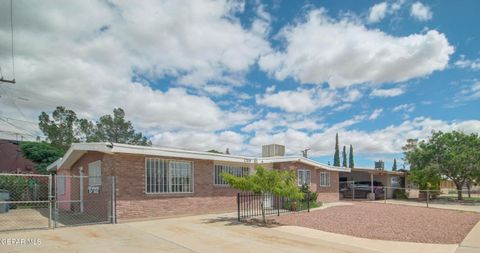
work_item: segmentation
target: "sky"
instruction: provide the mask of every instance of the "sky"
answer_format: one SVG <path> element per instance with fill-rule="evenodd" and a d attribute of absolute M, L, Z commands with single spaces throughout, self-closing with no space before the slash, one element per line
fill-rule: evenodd
<path fill-rule="evenodd" d="M 7 79 L 15 77 L 17 84 L 0 83 L 0 137 L 32 139 L 42 135 L 37 126 L 39 112 L 52 112 L 58 104 L 72 109 L 81 117 L 94 120 L 118 107 L 123 108 L 135 127 L 151 139 L 154 146 L 173 147 L 204 151 L 214 149 L 241 155 L 259 155 L 263 144 L 276 143 L 286 145 L 287 155 L 300 155 L 303 149 L 310 148 L 309 157 L 324 163 L 333 162 L 335 134 L 339 135 L 340 147 L 353 145 L 357 166 L 372 167 L 375 160 L 384 159 L 386 169 L 391 168 L 394 157 L 402 167 L 402 147 L 409 138 L 425 139 L 434 131 L 449 131 L 480 132 L 480 15 L 480 1 L 452 1 L 280 1 L 91 1 L 13 1 L 14 46 L 15 68 L 13 73 L 11 54 L 10 1 L 0 0 L 0 64 L 2 76 Z"/>

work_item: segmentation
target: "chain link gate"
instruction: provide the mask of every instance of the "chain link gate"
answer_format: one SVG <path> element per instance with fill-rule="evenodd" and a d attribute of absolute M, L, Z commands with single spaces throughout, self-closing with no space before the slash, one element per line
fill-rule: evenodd
<path fill-rule="evenodd" d="M 113 177 L 75 176 L 56 175 L 55 179 L 55 192 L 54 213 L 53 217 L 54 227 L 72 226 L 93 224 L 108 223 L 114 223 L 114 194 L 115 182 Z"/>
<path fill-rule="evenodd" d="M 99 177 L 52 175 L 18 174 L 0 174 L 0 231 L 6 231 L 30 229 L 44 229 L 71 226 L 106 223 L 115 223 L 115 177 Z"/>

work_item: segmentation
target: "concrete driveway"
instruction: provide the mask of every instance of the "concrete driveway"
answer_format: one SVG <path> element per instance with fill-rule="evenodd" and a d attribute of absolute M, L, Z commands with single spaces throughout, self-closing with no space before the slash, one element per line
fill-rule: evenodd
<path fill-rule="evenodd" d="M 165 219 L 110 225 L 100 225 L 64 228 L 52 230 L 42 230 L 4 233 L 0 233 L 0 239 L 41 239 L 41 245 L 18 246 L 0 245 L 0 252 L 360 252 L 384 252 L 385 244 L 380 243 L 381 247 L 375 245 L 380 241 L 372 240 L 359 242 L 345 237 L 328 237 L 318 236 L 312 231 L 308 230 L 297 231 L 294 227 L 289 229 L 285 227 L 271 228 L 259 227 L 237 223 L 233 214 L 226 214 L 222 215 L 207 215 Z M 455 245 L 422 245 L 407 243 L 395 242 L 395 248 L 405 252 L 429 252 L 428 248 L 433 252 L 453 252 Z M 422 248 L 424 251 L 415 251 Z"/>

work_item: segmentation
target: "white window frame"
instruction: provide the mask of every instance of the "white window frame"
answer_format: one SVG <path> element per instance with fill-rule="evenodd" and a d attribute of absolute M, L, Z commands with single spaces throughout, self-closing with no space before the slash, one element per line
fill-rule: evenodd
<path fill-rule="evenodd" d="M 307 184 L 309 186 L 311 186 L 311 170 L 307 169 L 297 169 L 297 180 L 298 186 L 304 186 L 302 185 Z M 300 175 L 302 171 L 303 175 L 307 175 L 306 174 L 307 171 L 309 175 L 308 180 L 309 178 L 308 183 L 306 181 L 305 183 L 302 181 L 305 181 L 305 178 L 303 178 L 301 179 Z"/>
<path fill-rule="evenodd" d="M 319 186 L 322 187 L 330 187 L 331 185 L 331 179 L 330 172 L 320 172 L 320 174 L 319 181 L 320 179 Z M 326 182 L 322 182 L 322 177 L 325 177 L 323 181 L 327 181 Z"/>
<path fill-rule="evenodd" d="M 89 187 L 94 186 L 101 186 L 102 184 L 102 177 L 101 160 L 97 160 L 88 164 L 88 185 Z"/>
<path fill-rule="evenodd" d="M 217 174 L 218 169 L 222 171 L 220 172 L 224 172 L 226 171 L 236 176 L 245 176 L 249 175 L 249 166 L 247 165 L 235 164 L 227 164 L 215 163 L 213 167 L 213 182 L 214 186 L 229 187 L 228 183 L 224 181 L 220 174 L 221 173 Z M 220 166 L 224 168 L 218 168 L 216 167 L 221 167 Z M 232 173 L 232 171 L 236 171 L 234 172 Z"/>
<path fill-rule="evenodd" d="M 144 185 L 144 190 L 145 194 L 149 195 L 180 194 L 189 194 L 194 193 L 194 162 L 185 160 L 167 159 L 152 157 L 146 157 L 145 160 L 145 167 L 144 174 L 145 172 Z M 190 191 L 172 191 L 172 172 L 177 173 L 178 168 L 172 168 L 171 164 L 176 162 L 181 163 L 186 163 L 190 164 L 190 183 L 189 187 Z M 167 190 L 162 192 L 162 186 L 157 187 L 160 190 L 152 190 L 152 185 L 149 192 L 148 185 L 153 183 L 153 187 L 156 187 L 155 180 L 158 184 L 158 173 L 161 173 L 162 177 L 166 172 L 166 176 L 164 178 L 166 184 L 167 185 L 163 187 Z M 162 163 L 167 164 L 167 167 L 163 168 L 164 171 L 161 171 L 157 166 L 157 169 L 150 172 L 150 183 L 149 180 L 149 176 L 148 165 L 149 161 L 150 161 L 156 164 L 155 167 Z"/>
<path fill-rule="evenodd" d="M 63 195 L 65 194 L 66 184 L 66 176 L 64 175 L 57 175 L 57 194 L 59 195 Z"/>

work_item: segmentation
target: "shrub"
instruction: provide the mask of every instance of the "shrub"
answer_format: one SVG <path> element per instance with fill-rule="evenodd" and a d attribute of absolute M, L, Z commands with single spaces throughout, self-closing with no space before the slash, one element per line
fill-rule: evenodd
<path fill-rule="evenodd" d="M 393 198 L 396 199 L 408 199 L 408 196 L 405 190 L 403 189 L 394 189 L 393 194 Z"/>

